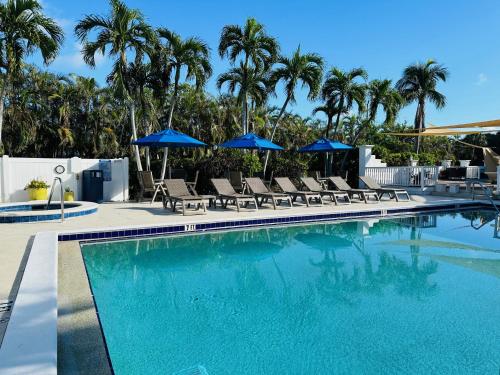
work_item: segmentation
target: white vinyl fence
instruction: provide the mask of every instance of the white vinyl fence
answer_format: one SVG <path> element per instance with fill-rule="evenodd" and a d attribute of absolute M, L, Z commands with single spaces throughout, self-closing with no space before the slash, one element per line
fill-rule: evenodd
<path fill-rule="evenodd" d="M 400 167 L 365 167 L 365 174 L 371 177 L 382 185 L 386 185 L 412 187 L 422 187 L 422 188 L 436 185 L 440 172 L 445 167 L 439 166 L 404 166 Z M 471 166 L 466 168 L 466 179 L 478 179 L 480 176 L 480 167 L 475 166 Z"/>
<path fill-rule="evenodd" d="M 55 176 L 62 178 L 64 188 L 68 187 L 75 192 L 75 200 L 82 200 L 82 171 L 100 169 L 100 164 L 104 160 L 94 159 L 82 159 L 75 157 L 70 159 L 34 158 L 15 158 L 3 155 L 0 159 L 0 202 L 7 202 L 28 201 L 28 194 L 24 189 L 27 183 L 33 179 L 40 179 L 52 185 Z M 103 159 L 108 162 L 102 164 L 110 167 L 107 176 L 108 181 L 104 180 L 103 192 L 105 201 L 126 201 L 129 197 L 129 181 L 128 158 L 122 159 Z M 59 188 L 55 190 L 53 200 L 60 200 Z M 57 174 L 55 170 L 59 165 L 65 169 L 62 174 Z"/>

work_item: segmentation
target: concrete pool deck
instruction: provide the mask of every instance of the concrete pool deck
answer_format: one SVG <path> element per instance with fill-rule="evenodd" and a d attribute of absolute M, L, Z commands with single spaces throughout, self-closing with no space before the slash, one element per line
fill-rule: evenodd
<path fill-rule="evenodd" d="M 248 210 L 242 210 L 239 214 L 234 206 L 223 209 L 210 209 L 207 215 L 184 216 L 164 209 L 160 202 L 152 204 L 146 202 L 108 203 L 100 205 L 97 213 L 87 216 L 72 218 L 67 220 L 63 223 L 57 222 L 47 222 L 8 224 L 0 224 L 2 232 L 2 244 L 0 254 L 0 301 L 15 301 L 16 296 L 30 250 L 34 235 L 39 232 L 66 232 L 88 230 L 100 230 L 118 227 L 151 226 L 183 224 L 222 220 L 230 220 L 298 215 L 305 215 L 354 211 L 362 212 L 375 209 L 396 208 L 414 208 L 448 204 L 483 203 L 480 201 L 426 195 L 428 196 L 412 196 L 412 202 L 398 202 L 385 200 L 380 203 L 371 204 L 357 203 L 336 206 L 332 204 L 307 207 L 299 203 L 294 208 L 280 208 L 275 211 L 268 204 L 258 211 Z M 9 311 L 5 311 L 0 318 L 0 342 L 8 323 Z"/>

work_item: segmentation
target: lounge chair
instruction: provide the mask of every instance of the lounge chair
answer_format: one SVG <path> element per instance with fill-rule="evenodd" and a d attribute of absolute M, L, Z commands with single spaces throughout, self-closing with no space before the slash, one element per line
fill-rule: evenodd
<path fill-rule="evenodd" d="M 268 203 L 269 199 L 272 201 L 273 209 L 276 209 L 276 203 L 279 205 L 284 201 L 288 202 L 291 208 L 293 206 L 292 199 L 289 194 L 283 193 L 279 193 L 273 192 L 269 190 L 261 179 L 262 178 L 255 177 L 251 178 L 245 178 L 246 183 L 249 190 L 255 197 L 260 207 L 264 202 Z M 260 202 L 258 201 L 260 197 Z"/>
<path fill-rule="evenodd" d="M 183 179 L 167 179 L 163 182 L 168 193 L 163 200 L 165 208 L 167 208 L 167 202 L 170 203 L 173 212 L 175 212 L 176 207 L 177 203 L 181 203 L 183 215 L 186 215 L 186 207 L 190 207 L 192 205 L 196 206 L 196 211 L 189 211 L 193 214 L 206 214 L 206 205 L 205 200 L 202 196 L 192 195 Z M 199 210 L 203 207 L 203 211 Z"/>
<path fill-rule="evenodd" d="M 396 198 L 395 199 L 398 203 L 400 200 L 405 201 L 410 201 L 410 197 L 407 191 L 403 189 L 389 188 L 384 188 L 379 185 L 372 177 L 368 176 L 359 176 L 359 178 L 368 188 L 376 191 L 380 200 L 386 193 L 390 199 Z M 403 199 L 400 199 L 399 195 L 403 196 Z"/>
<path fill-rule="evenodd" d="M 348 193 L 351 200 L 355 196 L 367 203 L 370 197 L 374 198 L 376 202 L 379 202 L 379 197 L 376 191 L 369 189 L 353 189 L 342 177 L 337 176 L 333 177 L 329 177 L 329 179 L 338 190 L 344 191 Z"/>
<path fill-rule="evenodd" d="M 313 192 L 319 193 L 322 197 L 326 196 L 330 197 L 333 202 L 337 205 L 339 204 L 339 198 L 344 199 L 344 204 L 351 204 L 350 198 L 348 193 L 344 191 L 330 190 L 324 189 L 322 185 L 316 180 L 312 177 L 302 177 L 301 180 L 305 187 L 309 190 Z"/>
<path fill-rule="evenodd" d="M 229 202 L 231 202 L 235 204 L 237 208 L 238 212 L 240 212 L 240 204 L 244 203 L 244 207 L 247 207 L 250 202 L 255 206 L 255 210 L 259 209 L 258 208 L 257 202 L 254 196 L 244 194 L 240 194 L 236 192 L 231 184 L 228 179 L 222 178 L 215 178 L 211 180 L 212 184 L 215 188 L 217 197 L 220 201 L 223 208 L 226 208 Z"/>
<path fill-rule="evenodd" d="M 236 192 L 241 193 L 245 193 L 245 182 L 243 178 L 243 173 L 240 171 L 228 171 L 226 175 L 227 179 L 229 180 L 231 185 L 232 185 Z"/>
<path fill-rule="evenodd" d="M 140 189 L 139 193 L 137 197 L 137 201 L 142 202 L 145 193 L 152 193 L 153 195 L 151 202 L 152 203 L 154 202 L 156 197 L 158 193 L 163 197 L 167 195 L 162 181 L 156 182 L 154 181 L 153 176 L 151 171 L 138 171 L 137 173 Z"/>
<path fill-rule="evenodd" d="M 321 204 L 323 204 L 322 198 L 320 193 L 309 191 L 302 191 L 298 190 L 288 177 L 275 177 L 274 180 L 283 192 L 292 196 L 292 202 L 295 202 L 299 196 L 305 204 L 309 207 L 311 202 L 314 200 Z"/>

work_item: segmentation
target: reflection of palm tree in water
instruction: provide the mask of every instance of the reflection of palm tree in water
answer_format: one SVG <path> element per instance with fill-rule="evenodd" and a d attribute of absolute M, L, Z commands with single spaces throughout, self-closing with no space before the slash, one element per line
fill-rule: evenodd
<path fill-rule="evenodd" d="M 367 251 L 365 247 L 365 237 L 358 234 L 340 225 L 336 227 L 345 235 L 344 240 L 348 240 L 363 259 L 363 268 L 354 264 L 351 275 L 342 270 L 346 263 L 338 261 L 333 246 L 327 249 L 326 245 L 321 248 L 323 259 L 318 262 L 310 261 L 311 265 L 320 268 L 320 275 L 317 283 L 319 291 L 323 294 L 351 305 L 353 304 L 356 296 L 362 293 L 380 295 L 385 286 L 394 285 L 395 289 L 399 294 L 418 298 L 430 295 L 436 290 L 436 284 L 429 282 L 429 276 L 437 272 L 437 263 L 432 260 L 419 265 L 419 245 L 410 246 L 411 263 L 408 263 L 384 251 L 379 253 L 379 263 L 377 268 L 374 267 L 373 252 Z M 412 227 L 410 235 L 414 243 L 422 237 L 422 231 Z"/>

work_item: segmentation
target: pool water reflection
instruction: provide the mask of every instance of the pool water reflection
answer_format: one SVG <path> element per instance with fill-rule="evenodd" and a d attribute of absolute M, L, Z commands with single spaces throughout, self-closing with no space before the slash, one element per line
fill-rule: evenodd
<path fill-rule="evenodd" d="M 500 357 L 500 240 L 494 237 L 490 221 L 476 229 L 474 223 L 486 221 L 491 214 L 487 211 L 466 211 L 445 214 L 339 223 L 326 223 L 113 242 L 82 245 L 82 250 L 113 366 L 116 374 L 171 374 L 200 365 L 210 374 L 331 374 L 344 373 L 481 374 L 499 372 Z"/>

